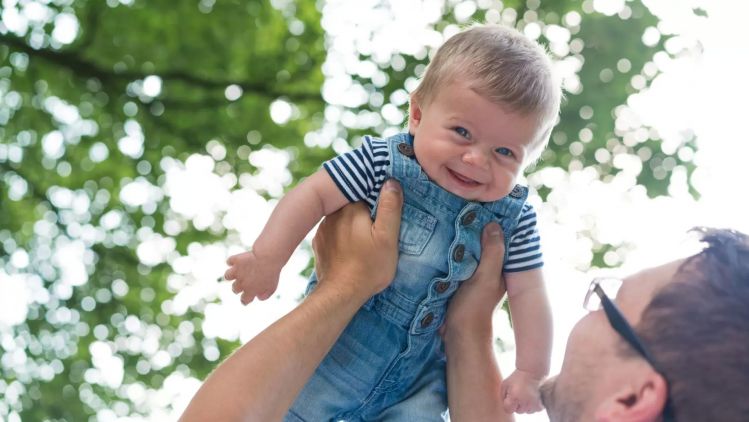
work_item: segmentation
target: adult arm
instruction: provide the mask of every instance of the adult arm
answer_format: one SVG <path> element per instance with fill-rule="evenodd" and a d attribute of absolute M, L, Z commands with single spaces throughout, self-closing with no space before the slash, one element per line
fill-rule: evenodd
<path fill-rule="evenodd" d="M 502 259 L 504 252 L 503 236 L 500 227 L 494 223 L 486 225 L 482 234 L 482 255 L 479 266 L 472 277 L 464 282 L 450 302 L 443 334 L 447 359 L 447 372 L 448 402 L 451 419 L 458 422 L 467 421 L 511 421 L 513 416 L 504 413 L 501 389 L 502 380 L 493 349 L 492 314 L 505 293 L 504 283 L 501 279 Z"/>
<path fill-rule="evenodd" d="M 388 181 L 382 189 L 376 222 L 372 223 L 368 209 L 361 203 L 351 204 L 326 218 L 321 224 L 313 241 L 313 247 L 316 257 L 317 287 L 303 303 L 243 346 L 221 364 L 206 380 L 188 406 L 180 421 L 232 421 L 236 420 L 265 421 L 280 420 L 302 388 L 357 310 L 369 297 L 385 288 L 395 275 L 402 194 L 397 183 Z"/>

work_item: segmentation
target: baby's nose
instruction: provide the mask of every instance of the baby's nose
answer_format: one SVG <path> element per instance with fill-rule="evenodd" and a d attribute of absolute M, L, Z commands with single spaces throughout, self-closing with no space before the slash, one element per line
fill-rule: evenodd
<path fill-rule="evenodd" d="M 488 157 L 481 151 L 474 149 L 470 149 L 463 154 L 463 162 L 470 165 L 482 168 L 486 167 L 488 163 Z"/>

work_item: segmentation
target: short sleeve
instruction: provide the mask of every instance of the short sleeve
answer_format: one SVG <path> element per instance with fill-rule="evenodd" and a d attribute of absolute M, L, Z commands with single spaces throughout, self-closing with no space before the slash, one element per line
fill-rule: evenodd
<path fill-rule="evenodd" d="M 540 236 L 537 229 L 536 220 L 536 213 L 533 207 L 529 204 L 525 204 L 523 208 L 516 228 L 510 240 L 507 262 L 504 263 L 504 272 L 520 272 L 542 267 L 543 265 L 543 259 L 540 241 Z"/>
<path fill-rule="evenodd" d="M 374 206 L 382 186 L 386 178 L 386 170 L 389 165 L 389 155 L 387 141 L 365 136 L 361 146 L 349 152 L 342 154 L 322 164 L 324 168 L 344 195 L 350 202 L 365 201 L 372 207 Z"/>

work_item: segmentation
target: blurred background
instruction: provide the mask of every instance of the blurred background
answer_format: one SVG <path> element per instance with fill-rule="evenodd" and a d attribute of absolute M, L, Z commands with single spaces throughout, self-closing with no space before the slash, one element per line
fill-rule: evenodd
<path fill-rule="evenodd" d="M 357 0 L 149 0 L 1 0 L 0 5 L 0 421 L 174 420 L 205 377 L 220 360 L 299 302 L 312 264 L 309 244 L 303 244 L 285 268 L 277 295 L 243 308 L 226 283 L 219 282 L 227 255 L 249 248 L 279 197 L 327 159 L 358 144 L 361 134 L 390 135 L 405 127 L 408 96 L 434 49 L 463 26 L 475 21 L 512 25 L 549 48 L 563 81 L 566 99 L 548 150 L 527 175 L 543 236 L 556 331 L 553 370 L 558 370 L 568 331 L 583 312 L 580 302 L 591 276 L 622 274 L 695 251 L 686 231 L 695 224 L 749 230 L 747 191 L 749 144 L 745 130 L 749 90 L 748 3 L 728 0 Z M 505 312 L 496 313 L 497 351 L 505 374 L 513 368 L 514 343 Z M 541 413 L 519 420 L 546 421 Z"/>

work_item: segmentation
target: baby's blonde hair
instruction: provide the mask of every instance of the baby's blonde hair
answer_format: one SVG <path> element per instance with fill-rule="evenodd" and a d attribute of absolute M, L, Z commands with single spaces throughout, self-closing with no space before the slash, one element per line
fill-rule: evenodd
<path fill-rule="evenodd" d="M 495 104 L 508 107 L 509 111 L 527 115 L 535 115 L 538 119 L 541 137 L 537 142 L 539 153 L 548 141 L 551 127 L 555 124 L 559 111 L 561 96 L 560 86 L 553 74 L 551 61 L 545 49 L 513 28 L 496 25 L 481 25 L 477 24 L 451 37 L 439 48 L 429 64 L 419 85 L 412 94 L 422 107 L 427 106 L 436 96 L 440 89 L 456 79 L 468 81 L 474 91 Z"/>

